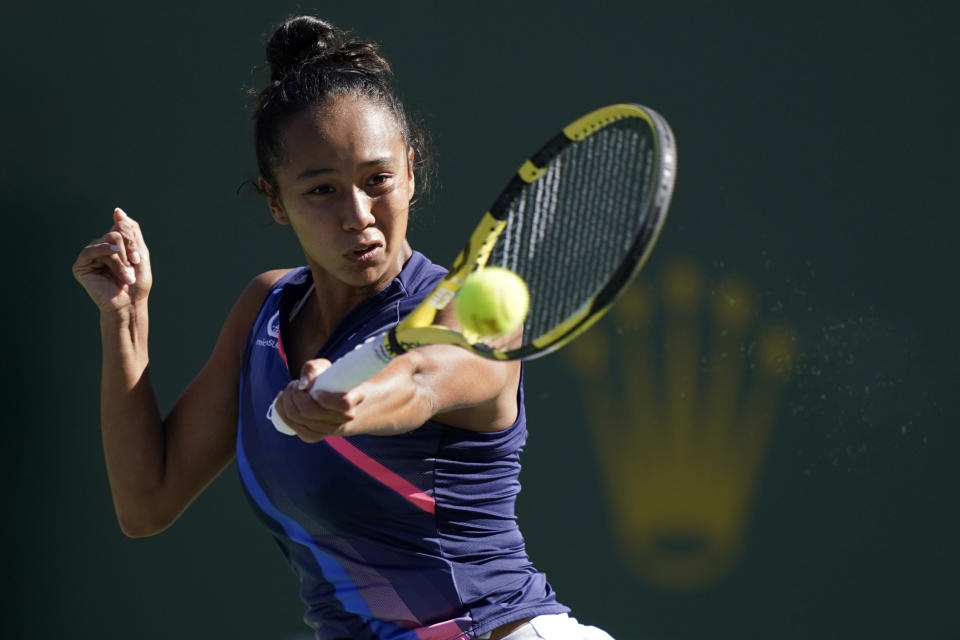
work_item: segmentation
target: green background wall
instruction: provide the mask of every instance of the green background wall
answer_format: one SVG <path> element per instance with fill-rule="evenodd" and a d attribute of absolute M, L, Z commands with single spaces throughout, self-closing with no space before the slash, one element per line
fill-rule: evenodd
<path fill-rule="evenodd" d="M 3 314 L 5 441 L 2 451 L 4 582 L 1 637 L 293 639 L 303 635 L 294 577 L 246 507 L 232 467 L 165 534 L 146 540 L 125 540 L 113 519 L 97 432 L 98 335 L 95 311 L 69 273 L 76 251 L 108 226 L 111 208 L 119 204 L 142 223 L 154 258 L 152 365 L 160 401 L 167 407 L 203 362 L 233 299 L 254 273 L 301 260 L 288 230 L 269 224 L 266 209 L 244 182 L 254 176 L 246 89 L 261 85 L 264 35 L 290 12 L 315 12 L 383 43 L 408 102 L 432 127 L 440 154 L 440 188 L 416 217 L 412 243 L 442 263 L 454 257 L 442 240 L 464 234 L 521 159 L 555 129 L 587 109 L 619 100 L 646 103 L 669 117 L 679 140 L 680 178 L 669 223 L 643 280 L 656 293 L 671 264 L 683 259 L 704 281 L 704 300 L 717 299 L 717 282 L 736 277 L 755 295 L 755 324 L 790 327 L 799 356 L 767 426 L 770 435 L 749 506 L 739 561 L 718 579 L 689 589 L 664 588 L 632 569 L 615 534 L 617 498 L 606 491 L 588 405 L 579 401 L 587 385 L 567 353 L 528 366 L 530 426 L 519 511 L 531 555 L 578 617 L 605 627 L 618 639 L 946 637 L 955 631 L 958 516 L 957 425 L 956 249 L 957 223 L 959 10 L 951 2 L 401 3 L 73 3 L 54 1 L 6 6 L 1 29 L 3 144 L 0 201 L 4 224 L 5 301 Z M 610 320 L 592 337 L 629 335 L 636 327 Z M 707 312 L 699 321 L 706 336 L 719 325 Z M 713 366 L 707 354 L 699 360 L 703 373 Z"/>

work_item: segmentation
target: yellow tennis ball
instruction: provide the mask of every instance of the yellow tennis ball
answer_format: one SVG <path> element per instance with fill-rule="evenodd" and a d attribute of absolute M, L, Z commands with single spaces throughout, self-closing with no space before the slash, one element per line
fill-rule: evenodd
<path fill-rule="evenodd" d="M 456 310 L 459 321 L 464 329 L 483 336 L 494 336 L 510 332 L 522 324 L 527 314 L 529 303 L 529 294 L 526 284 L 522 278 L 510 270 L 499 267 L 487 267 L 476 271 L 466 278 L 456 298 Z"/>

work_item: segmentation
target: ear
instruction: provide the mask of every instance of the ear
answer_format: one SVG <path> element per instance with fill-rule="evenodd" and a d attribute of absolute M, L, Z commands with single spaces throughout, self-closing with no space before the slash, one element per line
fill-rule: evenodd
<path fill-rule="evenodd" d="M 408 201 L 413 199 L 415 192 L 415 174 L 414 169 L 415 153 L 412 146 L 408 150 L 407 166 L 408 174 L 408 179 L 410 186 L 410 192 Z"/>
<path fill-rule="evenodd" d="M 278 224 L 285 225 L 289 225 L 289 219 L 286 214 L 277 190 L 266 180 L 260 175 L 257 182 L 259 191 L 266 197 L 271 216 Z"/>

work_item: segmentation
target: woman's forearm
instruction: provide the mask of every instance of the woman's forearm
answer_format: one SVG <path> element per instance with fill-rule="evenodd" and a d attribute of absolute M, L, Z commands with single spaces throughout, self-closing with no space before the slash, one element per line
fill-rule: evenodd
<path fill-rule="evenodd" d="M 147 300 L 152 284 L 150 255 L 138 223 L 118 208 L 114 210 L 111 230 L 82 249 L 73 266 L 73 274 L 100 310 L 102 349 L 101 400 L 101 431 L 108 475 L 119 524 L 128 536 L 147 536 L 165 529 L 231 460 L 236 436 L 237 383 L 244 341 L 265 294 L 280 275 L 274 272 L 263 273 L 249 285 L 229 316 L 208 362 L 165 417 L 160 413 L 150 377 L 148 347 L 149 321 Z"/>
<path fill-rule="evenodd" d="M 163 425 L 149 373 L 147 303 L 145 299 L 126 310 L 101 314 L 102 367 L 101 388 L 101 428 L 105 459 L 114 503 L 120 525 L 125 533 L 132 536 L 148 535 L 166 527 L 166 517 L 158 511 L 157 497 L 164 481 L 165 443 Z"/>

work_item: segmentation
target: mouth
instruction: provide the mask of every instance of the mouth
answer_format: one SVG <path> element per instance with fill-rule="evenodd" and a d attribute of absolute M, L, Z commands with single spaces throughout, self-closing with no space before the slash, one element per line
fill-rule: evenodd
<path fill-rule="evenodd" d="M 373 242 L 369 243 L 362 243 L 355 246 L 345 254 L 348 260 L 360 263 L 368 262 L 376 259 L 382 253 L 383 247 L 382 243 L 378 242 Z"/>

